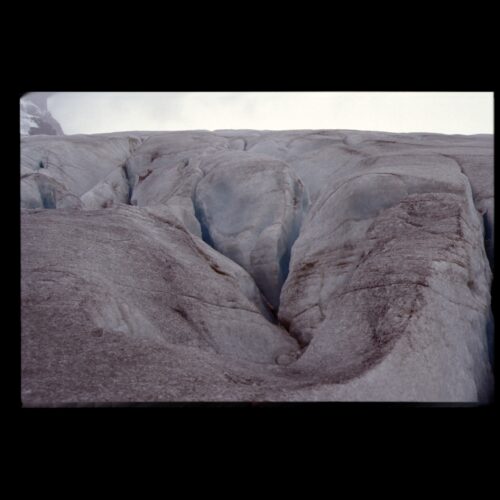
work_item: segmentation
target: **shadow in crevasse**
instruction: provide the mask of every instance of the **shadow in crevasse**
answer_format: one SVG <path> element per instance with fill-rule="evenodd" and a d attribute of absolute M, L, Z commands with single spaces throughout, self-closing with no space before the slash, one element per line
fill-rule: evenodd
<path fill-rule="evenodd" d="M 492 273 L 494 273 L 494 246 L 492 224 L 491 218 L 488 216 L 488 212 L 483 213 L 484 237 L 484 241 L 485 249 Z M 494 364 L 494 331 L 495 331 L 493 310 L 491 306 L 494 302 L 494 277 L 491 283 L 491 301 L 488 316 L 486 330 L 487 341 L 489 360 L 493 367 Z"/>

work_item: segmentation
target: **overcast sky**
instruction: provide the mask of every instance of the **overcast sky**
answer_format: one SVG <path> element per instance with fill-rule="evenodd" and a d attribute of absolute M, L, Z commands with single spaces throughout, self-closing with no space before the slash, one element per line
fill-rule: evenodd
<path fill-rule="evenodd" d="M 211 93 L 197 92 L 136 93 L 110 92 L 60 92 L 48 98 L 48 108 L 61 125 L 66 134 L 143 130 L 242 129 L 278 130 L 297 129 L 348 129 L 399 132 L 428 132 L 466 134 L 493 133 L 493 93 L 473 93 L 435 92 L 428 93 L 388 92 L 224 92 Z"/>

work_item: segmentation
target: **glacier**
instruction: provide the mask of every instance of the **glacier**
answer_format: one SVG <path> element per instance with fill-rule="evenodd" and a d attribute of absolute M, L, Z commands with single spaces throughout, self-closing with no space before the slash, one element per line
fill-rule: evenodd
<path fill-rule="evenodd" d="M 47 99 L 53 93 L 49 92 L 32 92 L 23 96 L 20 100 L 20 131 L 21 135 L 65 135 L 59 123 L 51 114 L 47 107 Z"/>
<path fill-rule="evenodd" d="M 21 290 L 22 402 L 27 406 L 130 402 L 194 401 L 354 401 L 487 402 L 492 400 L 494 323 L 491 307 L 494 237 L 493 136 L 485 135 L 404 134 L 342 130 L 254 131 L 250 130 L 135 132 L 85 135 L 22 135 L 20 177 L 21 203 Z"/>

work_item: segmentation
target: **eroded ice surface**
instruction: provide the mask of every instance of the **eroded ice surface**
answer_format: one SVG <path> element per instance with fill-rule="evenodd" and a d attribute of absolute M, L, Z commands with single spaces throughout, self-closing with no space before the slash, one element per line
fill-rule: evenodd
<path fill-rule="evenodd" d="M 198 217 L 204 228 L 206 241 L 216 249 L 247 270 L 254 278 L 257 285 L 273 308 L 278 309 L 281 288 L 288 274 L 288 270 L 291 248 L 298 235 L 303 216 L 308 206 L 307 193 L 301 181 L 294 172 L 286 163 L 264 156 L 255 154 L 249 155 L 244 152 L 232 152 L 215 155 L 202 163 L 202 169 L 207 173 L 197 186 L 195 196 L 195 206 Z"/>
<path fill-rule="evenodd" d="M 493 136 L 457 136 L 328 130 L 281 131 L 141 132 L 53 137 L 41 135 L 21 139 L 22 274 L 22 400 L 29 405 L 115 401 L 214 400 L 488 401 L 492 392 L 493 318 L 490 305 L 494 239 Z"/>

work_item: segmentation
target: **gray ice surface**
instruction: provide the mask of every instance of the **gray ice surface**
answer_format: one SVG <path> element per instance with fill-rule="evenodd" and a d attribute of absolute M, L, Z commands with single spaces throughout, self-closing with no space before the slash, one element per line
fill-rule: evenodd
<path fill-rule="evenodd" d="M 22 399 L 25 406 L 97 403 L 183 401 L 362 401 L 489 402 L 493 390 L 492 351 L 494 322 L 490 305 L 494 242 L 493 137 L 326 130 L 261 131 L 223 130 L 216 131 L 148 132 L 63 136 L 35 135 L 21 137 L 21 197 Z"/>

